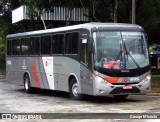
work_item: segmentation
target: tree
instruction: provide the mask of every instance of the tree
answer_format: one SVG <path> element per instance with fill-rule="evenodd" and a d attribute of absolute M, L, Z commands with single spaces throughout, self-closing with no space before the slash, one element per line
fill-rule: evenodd
<path fill-rule="evenodd" d="M 14 24 L 11 23 L 11 10 L 15 9 L 21 5 L 27 5 L 29 10 L 28 15 L 32 18 L 36 17 L 39 18 L 41 13 L 43 9 L 54 12 L 53 6 L 64 6 L 68 7 L 72 10 L 75 6 L 76 7 L 88 8 L 89 12 L 89 14 L 84 16 L 88 17 L 90 21 L 109 22 L 116 22 L 116 21 L 120 23 L 131 23 L 132 18 L 131 17 L 131 10 L 132 0 L 0 0 L 0 56 L 0 62 L 6 58 L 1 58 L 2 57 L 4 57 L 4 48 L 6 35 L 10 33 L 14 33 L 26 31 L 31 31 L 29 30 L 32 26 L 32 24 L 29 25 L 29 27 L 22 23 Z M 149 39 L 149 44 L 158 43 L 160 43 L 160 29 L 159 31 L 160 25 L 160 0 L 135 0 L 136 8 L 136 24 L 141 25 L 146 31 L 148 35 Z"/>
<path fill-rule="evenodd" d="M 4 46 L 5 47 L 2 37 L 0 37 L 0 64 L 3 63 L 4 63 L 5 52 L 4 48 L 5 50 Z"/>
<path fill-rule="evenodd" d="M 149 45 L 156 43 L 160 43 L 160 29 L 159 31 L 160 25 L 160 8 L 159 10 L 160 6 L 160 0 L 153 0 L 155 1 L 151 0 L 137 0 L 137 6 L 136 10 L 137 9 L 136 13 L 137 17 L 137 24 L 141 25 L 143 28 L 144 26 L 144 28 L 148 35 L 149 41 Z"/>
<path fill-rule="evenodd" d="M 5 42 L 7 34 L 12 33 L 14 29 L 12 28 L 13 26 L 11 23 L 11 10 L 17 8 L 15 7 L 19 6 L 19 4 L 18 0 L 0 0 L 0 63 L 4 63 L 5 61 Z"/>

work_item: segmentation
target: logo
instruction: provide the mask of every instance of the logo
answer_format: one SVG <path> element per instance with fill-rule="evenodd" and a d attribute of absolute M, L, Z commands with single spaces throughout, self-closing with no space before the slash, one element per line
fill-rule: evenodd
<path fill-rule="evenodd" d="M 11 116 L 11 114 L 2 114 L 2 119 L 12 119 Z"/>
<path fill-rule="evenodd" d="M 125 69 L 125 64 L 124 63 L 120 63 L 120 69 Z"/>
<path fill-rule="evenodd" d="M 139 82 L 139 78 L 138 77 L 134 77 L 129 79 L 131 80 L 129 81 L 134 82 Z"/>
<path fill-rule="evenodd" d="M 21 120 L 28 119 L 36 119 L 34 120 L 38 119 L 42 119 L 42 116 L 39 114 L 10 114 L 6 113 L 8 114 L 2 114 L 1 118 L 4 120 L 14 119 L 12 120 L 21 119 Z"/>
<path fill-rule="evenodd" d="M 80 64 L 80 70 L 83 70 L 83 66 L 84 65 Z"/>
<path fill-rule="evenodd" d="M 127 78 L 125 78 L 121 81 L 124 83 L 127 82 Z"/>

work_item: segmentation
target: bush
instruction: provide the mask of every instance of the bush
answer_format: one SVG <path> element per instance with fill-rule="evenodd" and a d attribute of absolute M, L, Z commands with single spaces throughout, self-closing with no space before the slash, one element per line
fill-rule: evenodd
<path fill-rule="evenodd" d="M 5 62 L 5 40 L 4 42 L 3 38 L 0 37 L 0 64 Z"/>
<path fill-rule="evenodd" d="M 5 75 L 6 71 L 6 67 L 5 64 L 0 64 L 0 75 Z"/>

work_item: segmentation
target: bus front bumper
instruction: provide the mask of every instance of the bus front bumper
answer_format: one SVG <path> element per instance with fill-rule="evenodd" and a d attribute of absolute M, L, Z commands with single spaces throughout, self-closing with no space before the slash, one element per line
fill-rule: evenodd
<path fill-rule="evenodd" d="M 149 81 L 142 82 L 136 83 L 138 84 L 121 85 L 114 85 L 108 82 L 100 82 L 96 81 L 95 89 L 94 94 L 96 96 L 100 96 L 115 95 L 124 95 L 139 94 L 145 94 L 151 90 L 151 80 L 147 80 Z"/>

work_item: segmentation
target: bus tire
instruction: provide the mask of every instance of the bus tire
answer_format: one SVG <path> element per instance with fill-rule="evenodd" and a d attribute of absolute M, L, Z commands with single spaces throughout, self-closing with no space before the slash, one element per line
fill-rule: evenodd
<path fill-rule="evenodd" d="M 129 96 L 127 95 L 114 95 L 114 98 L 117 100 L 123 100 L 127 98 Z"/>
<path fill-rule="evenodd" d="M 30 79 L 28 74 L 27 73 L 24 77 L 24 89 L 26 93 L 31 93 L 32 89 L 32 87 L 30 85 Z"/>
<path fill-rule="evenodd" d="M 69 91 L 71 99 L 78 100 L 82 100 L 83 96 L 83 95 L 78 93 L 78 84 L 75 78 L 73 78 L 70 82 L 69 87 Z"/>

